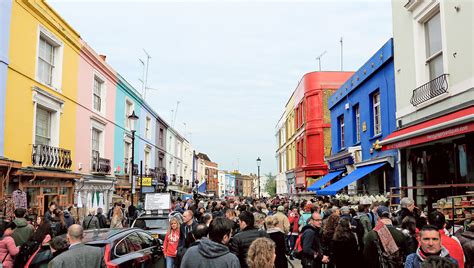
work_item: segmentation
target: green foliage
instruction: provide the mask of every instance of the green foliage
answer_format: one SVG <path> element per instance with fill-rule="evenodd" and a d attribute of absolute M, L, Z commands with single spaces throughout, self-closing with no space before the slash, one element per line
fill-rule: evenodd
<path fill-rule="evenodd" d="M 276 177 L 274 174 L 273 176 L 271 172 L 265 175 L 268 178 L 265 187 L 265 191 L 272 197 L 276 195 Z"/>

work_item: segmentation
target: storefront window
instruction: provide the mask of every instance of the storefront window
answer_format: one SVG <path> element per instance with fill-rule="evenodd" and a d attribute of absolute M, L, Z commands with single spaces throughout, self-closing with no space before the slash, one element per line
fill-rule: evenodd
<path fill-rule="evenodd" d="M 44 187 L 43 190 L 43 194 L 57 194 L 57 187 Z"/>
<path fill-rule="evenodd" d="M 39 188 L 27 188 L 26 192 L 27 194 L 27 198 L 28 208 L 33 208 L 38 207 L 38 202 L 37 197 L 39 194 Z"/>

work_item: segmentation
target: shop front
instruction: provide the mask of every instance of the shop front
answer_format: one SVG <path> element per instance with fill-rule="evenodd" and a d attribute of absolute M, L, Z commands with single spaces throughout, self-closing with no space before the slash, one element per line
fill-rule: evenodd
<path fill-rule="evenodd" d="M 464 195 L 468 192 L 474 190 L 472 186 L 458 187 L 448 187 L 432 188 L 427 186 L 440 185 L 450 186 L 448 185 L 470 184 L 474 183 L 474 106 L 459 111 L 399 130 L 390 135 L 381 143 L 384 150 L 399 149 L 401 157 L 400 186 L 407 187 L 407 196 L 412 198 L 421 206 L 427 205 L 430 209 L 440 199 L 455 195 Z"/>
<path fill-rule="evenodd" d="M 77 210 L 77 215 L 81 221 L 87 214 L 90 209 L 95 209 L 102 208 L 104 215 L 112 207 L 113 203 L 114 186 L 116 181 L 114 177 L 96 176 L 85 176 L 79 180 L 75 184 L 75 193 L 74 195 L 75 199 L 74 203 L 76 204 Z"/>
<path fill-rule="evenodd" d="M 51 202 L 55 202 L 59 207 L 66 208 L 74 205 L 74 184 L 75 180 L 79 179 L 79 174 L 68 172 L 59 172 L 38 170 L 25 168 L 16 171 L 10 187 L 11 193 L 7 198 L 11 197 L 17 208 L 19 204 L 25 204 L 30 214 L 34 215 L 43 216 L 45 211 L 47 210 Z"/>

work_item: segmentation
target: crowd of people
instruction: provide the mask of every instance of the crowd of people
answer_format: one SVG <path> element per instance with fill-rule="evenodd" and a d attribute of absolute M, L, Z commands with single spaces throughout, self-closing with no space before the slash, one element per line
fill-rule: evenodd
<path fill-rule="evenodd" d="M 173 201 L 169 218 L 169 227 L 164 238 L 162 246 L 167 268 L 226 267 L 261 268 L 288 268 L 298 258 L 303 268 L 325 267 L 329 268 L 360 267 L 404 267 L 408 268 L 429 267 L 474 267 L 474 222 L 467 224 L 464 229 L 453 234 L 444 214 L 439 211 L 423 214 L 412 199 L 404 198 L 400 201 L 401 211 L 391 212 L 386 204 L 363 199 L 354 207 L 334 199 L 319 198 L 297 201 L 279 197 L 270 199 L 198 200 L 190 199 Z M 81 244 L 84 230 L 91 229 L 128 227 L 139 211 L 133 207 L 127 209 L 118 202 L 104 215 L 102 209 L 92 210 L 79 222 L 72 217 L 70 209 L 62 209 L 51 203 L 43 218 L 34 221 L 26 215 L 26 210 L 21 208 L 15 210 L 15 220 L 0 223 L 0 259 L 3 267 L 104 267 L 103 253 L 99 249 Z"/>
<path fill-rule="evenodd" d="M 165 237 L 164 250 L 167 261 L 167 268 L 178 267 L 241 267 L 248 268 L 266 267 L 285 268 L 292 265 L 294 258 L 300 259 L 303 268 L 326 267 L 330 268 L 359 267 L 404 267 L 408 268 L 429 267 L 474 267 L 474 223 L 467 224 L 465 229 L 452 235 L 444 214 L 439 211 L 434 211 L 425 215 L 410 198 L 404 198 L 400 201 L 401 209 L 392 213 L 385 203 L 362 199 L 358 206 L 350 206 L 335 200 L 321 198 L 297 202 L 286 199 L 275 198 L 262 200 L 253 200 L 241 199 L 221 201 L 178 200 L 172 204 L 174 212 L 170 214 L 170 229 Z"/>

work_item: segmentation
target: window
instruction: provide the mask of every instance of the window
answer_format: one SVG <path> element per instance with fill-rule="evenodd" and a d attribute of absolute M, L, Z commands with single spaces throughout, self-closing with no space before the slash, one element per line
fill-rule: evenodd
<path fill-rule="evenodd" d="M 125 118 L 126 124 L 127 125 L 125 125 L 127 129 L 132 129 L 133 125 L 133 120 L 132 120 L 128 118 L 133 112 L 133 103 L 131 101 L 127 100 L 126 101 Z"/>
<path fill-rule="evenodd" d="M 52 113 L 49 111 L 38 106 L 36 112 L 36 118 L 35 139 L 35 144 L 47 145 L 51 145 L 51 121 Z"/>
<path fill-rule="evenodd" d="M 142 240 L 142 248 L 149 248 L 154 246 L 155 244 L 154 239 L 149 235 L 143 232 L 138 232 L 139 235 Z M 152 221 L 161 221 L 161 225 L 158 226 L 158 228 L 168 229 L 168 222 L 165 220 L 159 219 L 153 220 L 152 218 Z M 147 226 L 150 228 L 152 227 Z"/>
<path fill-rule="evenodd" d="M 94 128 L 92 128 L 92 151 L 100 152 L 100 139 L 101 131 L 98 130 Z"/>
<path fill-rule="evenodd" d="M 147 146 L 147 148 L 145 148 L 145 170 L 149 169 L 150 167 L 151 169 L 150 163 L 151 157 L 150 157 L 151 155 L 150 150 Z"/>
<path fill-rule="evenodd" d="M 425 31 L 426 53 L 426 63 L 429 69 L 430 81 L 437 77 L 443 74 L 443 66 L 442 47 L 441 28 L 440 15 L 439 11 L 436 15 L 432 16 L 429 20 L 425 22 L 424 27 Z"/>
<path fill-rule="evenodd" d="M 380 93 L 378 92 L 376 93 L 374 93 L 372 97 L 373 109 L 373 126 L 374 136 L 377 135 L 381 134 L 381 120 L 380 101 Z"/>
<path fill-rule="evenodd" d="M 159 138 L 160 146 L 164 146 L 164 130 L 161 128 L 160 127 L 159 134 Z"/>
<path fill-rule="evenodd" d="M 145 128 L 145 132 L 146 138 L 151 139 L 151 121 L 150 117 L 147 116 L 146 119 Z"/>
<path fill-rule="evenodd" d="M 340 149 L 345 148 L 345 128 L 344 117 L 345 116 L 341 115 L 338 120 L 339 124 L 339 147 Z"/>
<path fill-rule="evenodd" d="M 355 133 L 355 142 L 358 143 L 360 142 L 361 138 L 360 113 L 359 106 L 358 104 L 354 106 L 354 115 Z"/>
<path fill-rule="evenodd" d="M 131 143 L 127 141 L 125 141 L 124 144 L 124 172 L 127 173 L 128 173 L 128 168 L 130 163 L 131 147 Z"/>
<path fill-rule="evenodd" d="M 93 107 L 97 112 L 101 112 L 102 110 L 102 97 L 103 86 L 104 82 L 96 76 L 94 76 L 94 80 L 93 97 Z"/>
<path fill-rule="evenodd" d="M 38 64 L 38 77 L 39 81 L 47 85 L 52 86 L 53 80 L 53 73 L 55 66 L 54 64 L 55 60 L 55 53 L 56 47 L 48 40 L 42 35 L 40 35 L 39 45 Z"/>

